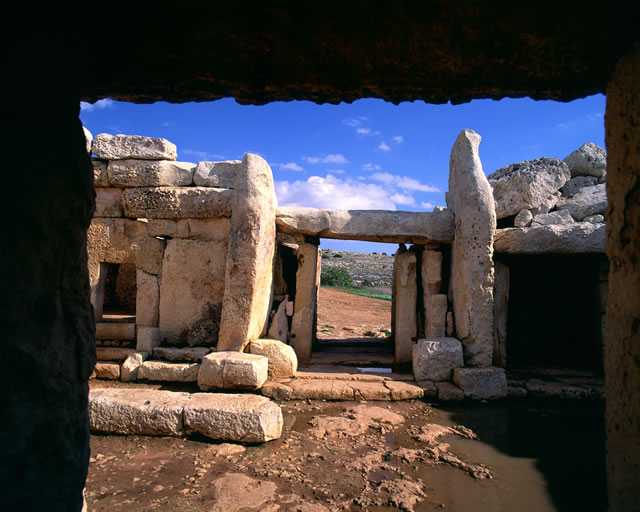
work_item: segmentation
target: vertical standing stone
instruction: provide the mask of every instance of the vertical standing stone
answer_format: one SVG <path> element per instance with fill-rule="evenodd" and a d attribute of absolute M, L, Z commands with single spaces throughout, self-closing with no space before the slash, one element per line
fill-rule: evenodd
<path fill-rule="evenodd" d="M 440 292 L 442 281 L 442 252 L 431 250 L 424 250 L 422 253 L 422 261 L 421 276 L 425 299 L 429 296 L 441 293 Z"/>
<path fill-rule="evenodd" d="M 607 172 L 607 193 L 608 197 L 606 250 L 610 263 L 605 362 L 607 465 L 608 481 L 609 511 L 636 510 L 640 501 L 640 370 L 640 272 L 640 45 L 636 45 L 629 55 L 619 61 L 607 89 L 607 103 L 605 124 L 608 155 Z"/>
<path fill-rule="evenodd" d="M 260 338 L 267 325 L 271 302 L 271 291 L 276 233 L 275 222 L 277 205 L 271 169 L 265 160 L 256 155 L 246 154 L 238 168 L 234 182 L 235 196 L 233 201 L 229 244 L 225 275 L 225 290 L 222 308 L 218 346 L 219 350 L 229 350 L 242 351 L 248 343 Z"/>
<path fill-rule="evenodd" d="M 427 297 L 425 304 L 425 338 L 437 338 L 444 337 L 446 333 L 446 322 L 448 301 L 446 294 L 437 294 Z"/>
<path fill-rule="evenodd" d="M 136 323 L 138 326 L 153 327 L 157 327 L 159 319 L 159 292 L 158 277 L 139 269 L 136 272 Z"/>
<path fill-rule="evenodd" d="M 442 255 L 441 251 L 427 250 L 422 251 L 421 276 L 423 292 L 424 316 L 424 335 L 428 338 L 441 337 L 445 336 L 446 330 L 447 296 L 440 294 L 442 283 Z"/>
<path fill-rule="evenodd" d="M 290 342 L 293 347 L 300 362 L 305 363 L 310 360 L 313 340 L 315 335 L 315 323 L 317 303 L 317 297 L 320 281 L 320 271 L 321 261 L 318 246 L 306 243 L 299 246 L 297 253 L 298 266 L 296 274 L 296 291 L 290 338 Z"/>
<path fill-rule="evenodd" d="M 395 363 L 402 363 L 411 362 L 413 345 L 417 334 L 417 317 L 416 313 L 417 301 L 417 284 L 416 269 L 417 261 L 415 253 L 402 248 L 396 253 L 394 265 L 393 286 L 392 329 L 395 342 Z"/>
<path fill-rule="evenodd" d="M 508 309 L 510 278 L 510 271 L 508 266 L 497 261 L 495 264 L 494 289 L 494 341 L 493 364 L 498 367 L 506 368 L 507 360 L 507 331 Z"/>
<path fill-rule="evenodd" d="M 455 214 L 455 239 L 452 246 L 451 291 L 457 336 L 463 344 L 466 363 L 471 366 L 488 366 L 492 365 L 493 339 L 493 242 L 496 226 L 496 216 L 492 190 L 483 171 L 478 152 L 481 137 L 472 130 L 463 130 L 459 135 L 452 149 L 450 161 L 449 191 L 447 195 L 448 206 Z"/>

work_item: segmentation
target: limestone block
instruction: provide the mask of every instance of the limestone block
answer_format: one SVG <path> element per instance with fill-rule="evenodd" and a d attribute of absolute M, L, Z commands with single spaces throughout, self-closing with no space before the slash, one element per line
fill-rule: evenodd
<path fill-rule="evenodd" d="M 138 269 L 136 272 L 136 282 L 137 286 L 136 295 L 136 321 L 137 325 L 147 327 L 158 327 L 159 321 L 159 307 L 160 299 L 158 281 L 158 277 Z"/>
<path fill-rule="evenodd" d="M 157 238 L 149 236 L 134 244 L 136 253 L 136 261 L 135 261 L 137 269 L 142 270 L 149 274 L 158 275 L 161 269 L 166 242 Z"/>
<path fill-rule="evenodd" d="M 91 132 L 84 126 L 82 126 L 83 132 L 85 137 L 86 145 L 86 150 L 89 155 L 92 153 L 92 148 L 93 136 Z"/>
<path fill-rule="evenodd" d="M 506 368 L 507 360 L 507 330 L 509 297 L 510 271 L 508 266 L 500 262 L 495 262 L 494 295 L 494 328 L 495 332 L 494 339 L 493 364 L 499 367 Z"/>
<path fill-rule="evenodd" d="M 287 301 L 285 306 L 285 310 L 286 314 L 288 317 L 292 317 L 294 312 L 294 302 L 292 301 Z"/>
<path fill-rule="evenodd" d="M 298 265 L 296 275 L 296 292 L 294 304 L 294 312 L 291 325 L 290 342 L 299 360 L 304 363 L 310 361 L 313 340 L 315 336 L 315 328 L 317 304 L 317 296 L 320 284 L 321 264 L 321 259 L 318 247 L 312 244 L 301 244 L 296 254 Z"/>
<path fill-rule="evenodd" d="M 408 400 L 420 398 L 423 398 L 425 394 L 424 389 L 420 386 L 416 384 L 407 382 L 401 382 L 390 380 L 383 384 L 390 390 L 391 400 Z"/>
<path fill-rule="evenodd" d="M 230 219 L 226 217 L 211 219 L 177 219 L 177 231 L 175 236 L 179 238 L 187 238 L 195 240 L 212 240 L 225 241 L 229 238 L 230 226 Z"/>
<path fill-rule="evenodd" d="M 464 399 L 464 393 L 460 388 L 453 384 L 449 382 L 436 382 L 435 386 L 437 390 L 437 398 L 442 401 L 459 401 Z"/>
<path fill-rule="evenodd" d="M 136 325 L 132 323 L 96 323 L 96 339 L 107 340 L 135 340 L 136 332 Z"/>
<path fill-rule="evenodd" d="M 168 361 L 179 362 L 192 362 L 201 363 L 204 356 L 210 352 L 210 349 L 206 347 L 194 347 L 186 348 L 164 347 L 159 346 L 153 349 L 153 354 L 155 358 L 163 359 Z"/>
<path fill-rule="evenodd" d="M 286 308 L 288 300 L 288 294 L 283 301 L 279 305 L 271 321 L 271 324 L 268 331 L 268 337 L 272 339 L 277 339 L 284 343 L 288 342 L 289 328 L 289 324 L 288 317 L 286 313 Z"/>
<path fill-rule="evenodd" d="M 110 162 L 107 169 L 109 181 L 113 186 L 125 188 L 150 187 L 182 187 L 192 185 L 195 164 L 187 162 L 179 162 L 163 160 L 149 160 L 127 159 L 125 160 L 115 160 Z"/>
<path fill-rule="evenodd" d="M 279 207 L 276 219 L 279 231 L 316 236 L 322 235 L 330 238 L 397 243 L 410 243 L 447 242 L 452 240 L 454 235 L 453 217 L 450 211 L 445 209 L 431 212 L 414 212 L 371 210 L 327 210 L 314 208 L 292 207 Z"/>
<path fill-rule="evenodd" d="M 205 161 L 199 162 L 196 167 L 193 178 L 195 185 L 205 187 L 230 188 L 234 188 L 234 183 L 236 175 L 239 171 L 242 161 L 238 160 L 232 160 L 228 161 L 221 161 L 217 162 Z"/>
<path fill-rule="evenodd" d="M 533 217 L 531 211 L 526 209 L 522 209 L 516 216 L 514 220 L 514 227 L 527 227 L 531 224 Z"/>
<path fill-rule="evenodd" d="M 115 136 L 104 133 L 100 133 L 94 138 L 92 149 L 93 153 L 100 158 L 108 160 L 138 159 L 155 160 L 176 160 L 177 156 L 177 151 L 176 146 L 167 140 L 162 138 L 155 138 L 133 135 L 125 135 L 119 134 Z"/>
<path fill-rule="evenodd" d="M 508 393 L 507 388 L 507 382 L 505 370 L 502 368 L 488 367 L 490 368 L 456 368 L 453 373 L 453 382 L 463 390 L 465 398 L 480 399 L 496 399 L 506 397 Z"/>
<path fill-rule="evenodd" d="M 572 224 L 576 223 L 567 210 L 560 210 L 545 214 L 540 214 L 533 217 L 532 223 L 532 227 L 543 225 L 559 225 Z"/>
<path fill-rule="evenodd" d="M 534 160 L 515 163 L 500 169 L 489 175 L 488 179 L 493 191 L 497 218 L 502 218 L 517 214 L 521 209 L 530 209 L 538 207 L 555 192 L 559 190 L 570 178 L 571 174 L 566 164 L 561 160 L 549 158 L 542 158 Z"/>
<path fill-rule="evenodd" d="M 250 353 L 267 357 L 268 359 L 268 375 L 270 379 L 277 378 L 294 377 L 297 371 L 298 362 L 294 349 L 290 346 L 277 339 L 260 339 L 250 343 Z"/>
<path fill-rule="evenodd" d="M 446 321 L 446 333 L 447 337 L 453 337 L 455 333 L 455 324 L 452 310 L 447 312 Z"/>
<path fill-rule="evenodd" d="M 535 218 L 536 215 L 549 213 L 556 205 L 561 197 L 560 191 L 557 191 L 545 199 L 541 200 L 541 201 L 538 207 L 533 208 L 532 207 L 530 211 Z"/>
<path fill-rule="evenodd" d="M 607 156 L 604 149 L 591 142 L 584 144 L 567 156 L 564 161 L 568 166 L 572 176 L 578 176 L 583 175 L 592 176 L 599 178 L 603 175 L 606 169 L 607 161 Z"/>
<path fill-rule="evenodd" d="M 138 352 L 153 353 L 154 349 L 162 344 L 165 338 L 161 330 L 155 327 L 148 327 L 138 326 L 137 330 L 136 349 Z"/>
<path fill-rule="evenodd" d="M 493 339 L 493 242 L 496 224 L 496 220 L 492 190 L 483 172 L 478 152 L 481 136 L 470 130 L 464 130 L 458 137 L 451 152 L 449 184 L 449 206 L 455 215 L 456 234 L 452 247 L 452 259 L 450 289 L 450 295 L 453 306 L 456 336 L 463 342 L 465 361 L 471 366 L 489 366 L 492 361 Z M 517 208 L 515 214 L 522 208 Z"/>
<path fill-rule="evenodd" d="M 136 380 L 139 368 L 149 355 L 147 352 L 133 352 L 128 355 L 121 367 L 120 378 L 121 382 L 130 382 Z"/>
<path fill-rule="evenodd" d="M 215 388 L 234 389 L 245 389 L 252 390 L 261 388 L 268 378 L 268 360 L 265 356 L 236 352 L 217 352 L 206 355 L 203 359 L 198 379 L 198 386 L 204 390 Z"/>
<path fill-rule="evenodd" d="M 123 215 L 122 190 L 115 188 L 96 188 L 96 208 L 94 213 L 94 217 L 122 217 Z"/>
<path fill-rule="evenodd" d="M 115 347 L 96 347 L 96 359 L 99 361 L 122 361 L 126 359 L 129 355 L 135 352 L 135 350 L 127 348 Z"/>
<path fill-rule="evenodd" d="M 605 219 L 603 215 L 597 214 L 585 217 L 582 221 L 594 224 L 604 223 Z"/>
<path fill-rule="evenodd" d="M 441 338 L 445 336 L 446 332 L 446 321 L 448 301 L 445 294 L 430 295 L 425 302 L 425 336 L 428 338 Z"/>
<path fill-rule="evenodd" d="M 606 184 L 599 184 L 597 185 L 582 188 L 570 198 L 560 200 L 556 208 L 559 210 L 567 210 L 576 221 L 580 221 L 586 217 L 597 214 L 603 214 L 606 210 L 607 205 Z"/>
<path fill-rule="evenodd" d="M 422 259 L 421 276 L 424 293 L 425 298 L 432 295 L 439 294 L 442 283 L 442 251 L 424 250 L 422 253 Z"/>
<path fill-rule="evenodd" d="M 152 381 L 181 382 L 197 382 L 200 365 L 196 363 L 170 363 L 158 361 L 145 361 L 138 369 L 137 379 L 144 379 Z"/>
<path fill-rule="evenodd" d="M 416 256 L 414 252 L 399 250 L 396 254 L 394 263 L 392 313 L 392 329 L 395 342 L 395 363 L 401 363 L 410 362 L 412 350 L 417 333 L 417 318 L 416 311 L 417 297 Z"/>
<path fill-rule="evenodd" d="M 183 434 L 183 418 L 184 398 L 182 393 L 143 389 L 137 389 L 133 394 L 130 389 L 90 389 L 89 396 L 89 419 L 91 432 L 105 432 L 136 435 L 166 435 L 179 436 Z"/>
<path fill-rule="evenodd" d="M 231 216 L 231 210 L 235 195 L 233 190 L 227 189 L 192 187 L 179 188 L 169 187 L 151 187 L 147 188 L 139 188 L 123 189 L 123 200 L 125 216 L 135 218 L 175 219 L 180 218 L 208 218 L 227 217 Z"/>
<path fill-rule="evenodd" d="M 148 235 L 155 237 L 157 236 L 162 237 L 169 237 L 174 238 L 177 234 L 177 220 L 173 219 L 149 219 L 147 226 Z"/>
<path fill-rule="evenodd" d="M 577 193 L 581 189 L 588 186 L 594 186 L 598 184 L 598 179 L 594 176 L 575 176 L 568 181 L 560 190 L 560 191 L 565 198 L 571 197 Z"/>
<path fill-rule="evenodd" d="M 190 240 L 174 238 L 168 242 L 164 254 L 160 291 L 159 314 L 159 326 L 171 344 L 195 346 L 215 346 L 218 340 L 221 305 L 225 294 L 225 262 L 227 255 L 227 244 L 223 241 L 208 241 Z M 244 322 L 245 318 L 237 317 L 236 322 Z"/>
<path fill-rule="evenodd" d="M 97 362 L 94 368 L 95 377 L 101 379 L 118 380 L 120 377 L 120 363 L 104 362 Z"/>
<path fill-rule="evenodd" d="M 135 220 L 115 219 L 93 219 L 91 224 L 96 226 L 101 225 L 106 237 L 106 244 L 104 248 L 104 252 L 99 256 L 101 261 L 120 264 L 127 263 L 135 263 L 136 257 L 135 243 L 147 238 L 146 229 L 146 223 Z"/>
<path fill-rule="evenodd" d="M 446 381 L 451 379 L 451 373 L 453 369 L 463 366 L 463 354 L 462 345 L 458 339 L 446 338 L 428 339 L 420 340 L 413 347 L 412 361 L 414 377 L 418 381 L 428 380 L 433 381 Z"/>
<path fill-rule="evenodd" d="M 283 426 L 283 419 L 282 412 L 279 406 L 267 398 L 251 394 L 223 394 L 197 393 L 190 396 L 189 400 L 184 407 L 184 427 L 187 434 L 198 433 L 212 439 L 216 439 L 250 443 L 263 442 L 280 438 Z"/>
<path fill-rule="evenodd" d="M 605 238 L 606 226 L 602 224 L 578 223 L 567 225 L 553 225 L 525 228 L 508 228 L 496 230 L 494 245 L 495 251 L 499 253 L 522 254 L 561 254 L 584 253 L 604 253 L 605 247 Z"/>
<path fill-rule="evenodd" d="M 271 170 L 266 161 L 257 155 L 247 154 L 243 159 L 235 178 L 234 185 L 235 192 L 228 250 L 231 257 L 227 258 L 224 281 L 225 285 L 222 309 L 218 347 L 223 350 L 242 350 L 246 344 L 259 338 L 266 331 L 271 304 L 271 293 L 276 234 L 275 223 L 277 203 Z"/>
<path fill-rule="evenodd" d="M 108 179 L 107 170 L 107 162 L 96 158 L 91 158 L 91 162 L 93 170 L 94 180 L 94 187 L 99 188 L 107 188 L 111 186 Z"/>
<path fill-rule="evenodd" d="M 423 397 L 437 397 L 437 389 L 434 382 L 430 381 L 419 381 L 415 384 L 423 389 Z"/>

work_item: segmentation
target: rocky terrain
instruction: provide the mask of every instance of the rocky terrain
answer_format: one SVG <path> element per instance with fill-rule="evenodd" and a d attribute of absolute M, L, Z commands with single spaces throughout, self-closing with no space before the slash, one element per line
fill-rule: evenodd
<path fill-rule="evenodd" d="M 323 250 L 322 255 L 322 270 L 335 267 L 346 269 L 351 277 L 355 286 L 360 287 L 365 287 L 378 288 L 390 294 L 393 273 L 394 255 L 385 253 L 375 254 L 327 250 Z"/>

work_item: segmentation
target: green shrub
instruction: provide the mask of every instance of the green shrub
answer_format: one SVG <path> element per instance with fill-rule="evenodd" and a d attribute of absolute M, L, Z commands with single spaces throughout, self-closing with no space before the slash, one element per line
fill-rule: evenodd
<path fill-rule="evenodd" d="M 353 285 L 351 277 L 348 272 L 345 268 L 331 267 L 333 268 L 323 269 L 321 273 L 321 284 L 329 286 L 344 287 L 352 286 Z"/>
<path fill-rule="evenodd" d="M 338 253 L 337 253 L 333 255 L 333 258 L 343 258 L 343 255 Z"/>

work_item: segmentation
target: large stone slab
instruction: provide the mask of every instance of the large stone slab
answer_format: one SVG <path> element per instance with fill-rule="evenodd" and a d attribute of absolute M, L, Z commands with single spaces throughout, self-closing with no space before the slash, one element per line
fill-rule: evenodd
<path fill-rule="evenodd" d="M 494 246 L 495 251 L 499 253 L 524 254 L 561 254 L 584 253 L 605 253 L 605 240 L 606 226 L 602 224 L 577 223 L 568 225 L 553 225 L 525 228 L 510 228 L 500 229 L 496 231 Z"/>
<path fill-rule="evenodd" d="M 193 178 L 195 185 L 205 187 L 230 188 L 234 188 L 234 183 L 236 175 L 239 171 L 242 161 L 238 160 L 232 160 L 228 161 L 221 161 L 217 162 L 205 161 L 198 162 Z"/>
<path fill-rule="evenodd" d="M 91 158 L 91 162 L 93 170 L 94 180 L 94 187 L 99 188 L 103 188 L 111 186 L 108 179 L 107 168 L 108 162 L 95 158 Z"/>
<path fill-rule="evenodd" d="M 510 268 L 505 264 L 498 261 L 495 264 L 494 293 L 494 341 L 493 364 L 499 367 L 506 368 L 507 362 L 507 336 L 508 314 L 509 295 L 510 279 Z"/>
<path fill-rule="evenodd" d="M 167 140 L 162 138 L 154 138 L 135 135 L 127 135 L 119 134 L 114 136 L 104 133 L 100 133 L 94 138 L 92 146 L 92 151 L 97 157 L 108 160 L 136 159 L 157 160 L 176 160 L 177 156 L 177 150 L 175 145 Z"/>
<path fill-rule="evenodd" d="M 221 394 L 198 393 L 191 395 L 184 407 L 184 428 L 186 434 L 198 433 L 212 439 L 256 443 L 277 439 L 281 436 L 283 425 L 283 416 L 280 407 L 275 403 L 264 397 L 251 394 Z"/>
<path fill-rule="evenodd" d="M 444 209 L 431 212 L 416 212 L 369 210 L 331 210 L 297 207 L 279 207 L 276 219 L 279 231 L 290 233 L 298 233 L 326 238 L 396 243 L 411 243 L 448 242 L 452 240 L 454 235 L 453 217 L 450 211 Z"/>
<path fill-rule="evenodd" d="M 163 160 L 147 160 L 127 159 L 111 161 L 108 165 L 107 171 L 110 184 L 116 187 L 126 188 L 131 187 L 181 187 L 193 185 L 193 175 L 196 165 L 188 162 L 178 162 Z"/>
<path fill-rule="evenodd" d="M 242 350 L 246 344 L 259 338 L 266 330 L 271 303 L 271 292 L 276 235 L 275 222 L 277 203 L 271 170 L 266 161 L 257 155 L 246 154 L 238 170 L 234 184 L 235 193 L 228 250 L 231 257 L 227 258 L 224 283 L 225 289 L 221 316 L 218 346 L 221 350 Z"/>
<path fill-rule="evenodd" d="M 94 217 L 123 217 L 123 203 L 122 190 L 117 188 L 96 188 L 96 208 L 94 213 Z"/>
<path fill-rule="evenodd" d="M 116 347 L 96 347 L 96 359 L 99 361 L 124 361 L 130 354 L 135 353 L 135 349 Z"/>
<path fill-rule="evenodd" d="M 135 243 L 135 247 L 136 259 L 135 263 L 137 268 L 153 275 L 158 275 L 161 269 L 166 241 L 153 237 L 149 236 Z"/>
<path fill-rule="evenodd" d="M 171 363 L 159 361 L 144 361 L 138 369 L 137 378 L 157 382 L 197 382 L 200 365 L 196 363 Z"/>
<path fill-rule="evenodd" d="M 225 240 L 229 238 L 230 224 L 230 218 L 226 217 L 221 217 L 212 219 L 153 219 L 148 222 L 148 232 L 150 236 L 156 236 L 176 238 L 187 238 L 197 240 Z"/>
<path fill-rule="evenodd" d="M 576 221 L 582 221 L 585 217 L 597 214 L 603 214 L 606 210 L 607 205 L 606 184 L 599 184 L 597 185 L 582 188 L 570 198 L 559 201 L 557 207 L 558 210 L 567 210 Z"/>
<path fill-rule="evenodd" d="M 89 271 L 91 275 L 93 269 L 101 262 L 116 263 L 136 263 L 136 244 L 147 238 L 146 224 L 135 220 L 111 218 L 94 218 L 91 222 L 87 234 L 87 253 L 89 261 Z"/>
<path fill-rule="evenodd" d="M 190 240 L 174 238 L 168 242 L 165 250 L 162 271 L 162 279 L 160 285 L 159 320 L 158 326 L 164 333 L 170 344 L 196 346 L 215 346 L 218 340 L 221 308 L 225 292 L 225 261 L 227 257 L 227 244 L 223 241 L 208 241 Z M 244 318 L 238 318 L 237 322 L 243 322 Z"/>
<path fill-rule="evenodd" d="M 198 385 L 202 390 L 215 389 L 244 389 L 253 390 L 261 388 L 268 378 L 268 360 L 265 356 L 227 351 L 208 354 L 203 358 L 201 367 L 198 377 Z"/>
<path fill-rule="evenodd" d="M 135 340 L 136 334 L 136 325 L 132 323 L 105 323 L 101 322 L 96 324 L 96 339 L 107 340 Z"/>
<path fill-rule="evenodd" d="M 571 174 L 566 164 L 558 159 L 542 158 L 534 160 L 515 163 L 500 169 L 489 175 L 488 179 L 493 191 L 497 218 L 501 218 L 515 215 L 522 209 L 538 208 L 546 199 L 563 186 L 570 179 Z"/>
<path fill-rule="evenodd" d="M 503 398 L 508 395 L 505 369 L 492 367 L 490 368 L 456 368 L 453 373 L 453 382 L 463 390 L 465 398 L 484 400 Z"/>
<path fill-rule="evenodd" d="M 208 354 L 211 350 L 207 347 L 193 347 L 187 348 L 165 347 L 155 347 L 153 350 L 153 357 L 174 362 L 192 362 L 201 363 L 204 356 Z"/>
<path fill-rule="evenodd" d="M 473 366 L 489 366 L 492 361 L 493 339 L 493 242 L 496 225 L 496 217 L 492 190 L 483 171 L 478 152 L 481 137 L 471 130 L 463 130 L 458 137 L 451 152 L 448 203 L 455 216 L 455 238 L 452 248 L 450 295 L 453 305 L 456 335 L 463 344 L 466 364 Z"/>
<path fill-rule="evenodd" d="M 462 345 L 458 339 L 447 337 L 441 338 L 420 340 L 413 347 L 412 359 L 414 378 L 418 381 L 447 381 L 451 379 L 452 370 L 464 365 Z"/>
<path fill-rule="evenodd" d="M 425 298 L 429 296 L 439 294 L 442 286 L 442 260 L 443 256 L 441 251 L 427 250 L 422 251 L 422 259 L 421 276 L 424 293 Z"/>
<path fill-rule="evenodd" d="M 598 184 L 598 178 L 591 176 L 575 176 L 568 181 L 560 190 L 560 191 L 565 198 L 570 197 L 576 194 L 582 188 L 590 186 L 594 186 Z"/>
<path fill-rule="evenodd" d="M 249 347 L 250 353 L 267 357 L 268 359 L 268 374 L 269 378 L 277 378 L 294 377 L 297 371 L 298 363 L 295 351 L 291 346 L 286 344 L 279 340 L 269 339 L 260 339 L 250 343 Z"/>
<path fill-rule="evenodd" d="M 136 281 L 137 285 L 136 296 L 136 323 L 140 326 L 154 328 L 158 326 L 159 320 L 159 315 L 160 293 L 158 276 L 151 274 L 137 268 L 136 275 Z"/>
<path fill-rule="evenodd" d="M 235 191 L 228 189 L 193 187 L 178 188 L 172 187 L 148 187 L 146 188 L 138 188 L 124 189 L 123 198 L 125 216 L 133 218 L 153 218 L 160 219 L 191 218 L 208 218 L 227 217 L 231 216 L 231 210 Z"/>
<path fill-rule="evenodd" d="M 425 320 L 424 333 L 427 338 L 437 338 L 444 337 L 446 332 L 446 322 L 448 303 L 447 295 L 443 294 L 437 294 L 426 297 L 424 304 Z"/>
<path fill-rule="evenodd" d="M 575 222 L 573 218 L 567 210 L 560 210 L 545 214 L 541 214 L 534 216 L 532 222 L 531 226 L 550 225 L 557 225 L 574 224 Z"/>
<path fill-rule="evenodd" d="M 567 156 L 564 161 L 568 166 L 572 176 L 586 175 L 598 178 L 602 177 L 606 171 L 607 159 L 607 155 L 604 149 L 591 142 L 584 144 Z"/>
<path fill-rule="evenodd" d="M 412 350 L 417 333 L 417 258 L 414 252 L 402 248 L 395 254 L 392 293 L 393 297 L 392 304 L 392 329 L 395 345 L 395 363 L 401 363 L 411 362 Z"/>

